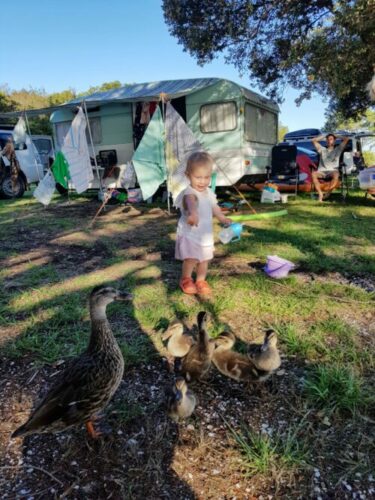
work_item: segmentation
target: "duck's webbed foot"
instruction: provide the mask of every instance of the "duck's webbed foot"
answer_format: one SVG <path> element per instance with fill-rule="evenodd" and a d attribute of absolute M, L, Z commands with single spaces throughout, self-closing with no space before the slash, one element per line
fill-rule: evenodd
<path fill-rule="evenodd" d="M 85 423 L 87 431 L 91 438 L 95 439 L 99 438 L 102 434 L 102 432 L 101 431 L 97 431 L 94 426 L 92 420 L 90 420 Z"/>

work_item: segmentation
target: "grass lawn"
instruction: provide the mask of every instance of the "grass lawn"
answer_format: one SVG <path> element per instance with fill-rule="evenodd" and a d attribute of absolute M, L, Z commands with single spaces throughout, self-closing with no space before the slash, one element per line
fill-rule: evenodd
<path fill-rule="evenodd" d="M 45 209 L 28 194 L 20 200 L 0 201 L 0 278 L 2 289 L 0 297 L 0 486 L 7 498 L 56 498 L 62 495 L 81 498 L 129 498 L 249 498 L 372 498 L 375 494 L 374 474 L 374 445 L 375 223 L 375 202 L 365 200 L 362 192 L 354 192 L 345 205 L 337 197 L 321 204 L 303 195 L 288 204 L 289 216 L 246 223 L 241 241 L 223 246 L 219 242 L 208 277 L 215 293 L 209 301 L 181 294 L 178 284 L 180 264 L 174 260 L 174 243 L 177 215 L 167 215 L 165 208 L 109 206 L 92 228 L 89 224 L 100 204 L 94 197 L 73 196 L 70 202 L 58 197 Z M 109 305 L 108 316 L 125 358 L 124 380 L 105 414 L 113 430 L 112 436 L 94 443 L 79 429 L 56 435 L 37 435 L 9 445 L 9 434 L 26 419 L 30 410 L 64 366 L 66 359 L 84 350 L 91 330 L 86 298 L 93 287 L 101 283 L 132 291 L 134 302 Z M 193 329 L 198 311 L 209 311 L 211 337 L 229 328 L 237 335 L 239 350 L 270 326 L 277 331 L 284 364 L 268 385 L 253 389 L 225 378 L 212 370 L 207 384 L 191 386 L 200 401 L 193 417 L 179 425 L 169 421 L 163 409 L 164 389 L 173 381 L 164 361 L 166 353 L 160 334 L 176 316 Z M 262 270 L 267 256 L 276 254 L 298 264 L 288 278 L 272 281 Z M 253 204 L 259 210 L 273 210 L 273 206 Z"/>

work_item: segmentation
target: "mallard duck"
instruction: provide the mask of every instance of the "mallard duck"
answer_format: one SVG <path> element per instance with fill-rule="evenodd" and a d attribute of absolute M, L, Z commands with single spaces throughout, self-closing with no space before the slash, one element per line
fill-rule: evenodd
<path fill-rule="evenodd" d="M 192 345 L 188 353 L 181 360 L 181 372 L 185 377 L 187 381 L 203 378 L 208 372 L 210 367 L 212 355 L 215 347 L 210 341 L 206 328 L 207 313 L 203 311 L 199 312 L 197 317 L 198 331 L 198 338 L 196 343 Z"/>
<path fill-rule="evenodd" d="M 194 338 L 189 335 L 184 334 L 184 326 L 181 322 L 177 322 L 177 321 L 172 323 L 165 333 L 163 334 L 162 339 L 164 341 L 168 340 L 167 349 L 170 354 L 175 357 L 184 357 L 189 351 L 194 342 Z"/>
<path fill-rule="evenodd" d="M 258 380 L 258 373 L 254 364 L 250 361 L 248 357 L 232 350 L 235 343 L 235 336 L 230 332 L 224 332 L 212 342 L 215 348 L 212 357 L 212 361 L 216 368 L 224 375 L 238 381 L 246 381 L 248 382 Z"/>
<path fill-rule="evenodd" d="M 59 432 L 84 422 L 89 433 L 94 438 L 99 435 L 92 424 L 96 414 L 105 407 L 114 394 L 122 379 L 124 368 L 124 360 L 120 349 L 115 339 L 106 316 L 106 306 L 116 300 L 131 300 L 131 295 L 107 286 L 100 286 L 93 289 L 90 296 L 91 338 L 86 351 L 72 361 L 65 371 L 58 376 L 58 381 L 50 390 L 34 411 L 27 422 L 20 427 L 12 434 L 13 438 L 36 433 Z"/>
<path fill-rule="evenodd" d="M 167 397 L 167 406 L 168 414 L 173 420 L 177 421 L 181 419 L 190 417 L 194 410 L 196 405 L 196 398 L 192 391 L 189 389 L 185 380 L 183 377 L 177 377 L 173 386 Z"/>
<path fill-rule="evenodd" d="M 277 336 L 274 330 L 268 329 L 265 334 L 263 343 L 259 344 L 250 344 L 248 350 L 248 356 L 259 372 L 263 371 L 270 375 L 281 366 L 281 360 L 277 345 Z"/>

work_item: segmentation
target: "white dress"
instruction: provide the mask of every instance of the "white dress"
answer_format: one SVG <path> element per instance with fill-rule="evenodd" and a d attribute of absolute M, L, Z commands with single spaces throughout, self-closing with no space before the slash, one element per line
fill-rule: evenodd
<path fill-rule="evenodd" d="M 175 204 L 181 211 L 181 216 L 179 220 L 177 228 L 176 249 L 175 256 L 177 260 L 195 259 L 200 262 L 212 259 L 214 250 L 213 225 L 212 221 L 213 217 L 213 208 L 218 203 L 215 195 L 208 187 L 205 191 L 200 192 L 188 186 L 177 197 Z M 197 200 L 197 206 L 199 222 L 197 226 L 192 226 L 187 223 L 188 214 L 183 205 L 183 200 L 184 196 L 194 194 Z"/>

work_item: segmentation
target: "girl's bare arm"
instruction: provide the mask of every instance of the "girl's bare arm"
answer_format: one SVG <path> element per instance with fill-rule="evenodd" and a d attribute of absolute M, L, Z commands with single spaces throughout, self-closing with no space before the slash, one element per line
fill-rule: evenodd
<path fill-rule="evenodd" d="M 198 225 L 199 221 L 197 206 L 197 199 L 195 195 L 193 194 L 188 194 L 190 195 L 185 195 L 183 199 L 183 205 L 185 209 L 188 213 L 187 221 L 189 225 L 196 226 Z"/>

